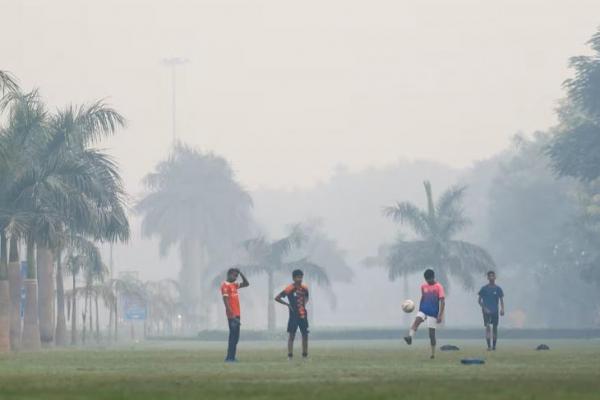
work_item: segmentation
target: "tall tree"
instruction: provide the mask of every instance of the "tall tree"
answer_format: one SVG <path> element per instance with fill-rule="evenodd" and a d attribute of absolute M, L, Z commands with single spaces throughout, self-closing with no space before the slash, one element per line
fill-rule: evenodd
<path fill-rule="evenodd" d="M 53 343 L 55 328 L 53 323 L 54 307 L 54 261 L 56 252 L 62 248 L 69 235 L 78 234 L 97 240 L 125 240 L 130 232 L 126 216 L 124 194 L 117 166 L 107 155 L 91 147 L 100 137 L 113 133 L 116 127 L 123 125 L 123 117 L 99 101 L 89 106 L 69 107 L 53 116 L 47 114 L 37 92 L 10 95 L 2 105 L 9 108 L 9 123 L 2 140 L 15 156 L 9 161 L 12 168 L 7 171 L 8 181 L 0 193 L 0 221 L 12 235 L 24 239 L 27 246 L 28 271 L 25 285 L 28 295 L 24 323 L 23 336 L 28 347 L 36 348 L 40 341 L 48 345 Z M 64 312 L 59 299 L 59 316 L 56 323 L 64 324 Z M 64 325 L 58 332 L 66 332 Z M 38 293 L 41 299 L 37 301 Z"/>
<path fill-rule="evenodd" d="M 486 250 L 472 243 L 454 239 L 455 235 L 465 228 L 469 222 L 462 209 L 462 200 L 466 187 L 453 187 L 442 194 L 436 204 L 433 198 L 431 185 L 427 180 L 424 184 L 427 205 L 427 209 L 422 209 L 410 202 L 399 202 L 394 206 L 384 208 L 384 214 L 394 220 L 410 226 L 419 239 L 408 241 L 401 239 L 397 240 L 391 247 L 387 261 L 390 280 L 394 280 L 403 275 L 422 271 L 427 268 L 433 268 L 442 283 L 449 287 L 449 277 L 453 276 L 461 282 L 465 288 L 472 289 L 474 285 L 473 275 L 482 273 L 495 267 L 494 262 Z"/>
<path fill-rule="evenodd" d="M 147 237 L 158 237 L 161 257 L 166 255 L 172 246 L 178 246 L 181 264 L 179 276 L 182 298 L 186 312 L 184 316 L 188 329 L 194 328 L 207 319 L 199 307 L 205 299 L 211 281 L 207 279 L 208 266 L 225 257 L 242 241 L 247 238 L 251 222 L 250 212 L 252 205 L 251 198 L 235 179 L 231 168 L 226 160 L 211 153 L 203 153 L 181 144 L 176 144 L 168 159 L 159 163 L 153 172 L 145 176 L 144 183 L 148 192 L 137 205 L 137 211 L 143 215 L 142 232 Z"/>
<path fill-rule="evenodd" d="M 0 216 L 0 353 L 4 353 L 10 351 L 11 345 L 10 335 L 11 327 L 11 298 L 9 276 L 9 240 L 5 226 Z M 4 133 L 0 126 L 0 194 L 8 179 L 7 173 L 10 169 L 10 158 L 7 147 L 3 139 Z M 0 103 L 2 103 L 5 95 L 11 93 L 18 91 L 18 85 L 15 78 L 8 72 L 0 70 Z M 0 110 L 0 118 L 3 114 Z"/>
<path fill-rule="evenodd" d="M 95 143 L 105 137 L 114 134 L 118 128 L 125 126 L 125 120 L 118 112 L 101 102 L 95 102 L 89 105 L 69 106 L 61 109 L 51 116 L 49 124 L 50 138 L 48 147 L 49 153 L 60 159 L 70 160 L 71 168 L 65 178 L 66 184 L 74 189 L 65 200 L 69 206 L 61 213 L 63 228 L 52 248 L 53 252 L 59 255 L 65 245 L 73 235 L 83 235 L 96 241 L 126 241 L 129 236 L 129 224 L 126 215 L 126 197 L 117 165 L 110 157 L 94 148 Z M 56 276 L 57 313 L 56 328 L 49 326 L 49 331 L 56 331 L 56 344 L 66 344 L 66 321 L 64 313 L 64 290 L 62 280 L 62 263 L 58 256 Z M 46 285 L 52 287 L 51 280 L 47 280 Z"/>
<path fill-rule="evenodd" d="M 553 166 L 556 172 L 561 175 L 572 176 L 585 181 L 590 181 L 600 177 L 600 31 L 595 33 L 588 42 L 593 52 L 590 56 L 573 56 L 570 61 L 570 67 L 574 69 L 575 75 L 564 82 L 564 86 L 567 91 L 567 98 L 559 109 L 559 115 L 560 123 L 555 136 L 547 151 L 552 160 Z"/>
<path fill-rule="evenodd" d="M 78 297 L 83 297 L 87 300 L 94 282 L 105 276 L 106 268 L 102 261 L 100 251 L 95 243 L 81 236 L 73 236 L 71 239 L 67 248 L 68 252 L 65 259 L 66 271 L 71 277 L 72 284 L 70 300 L 71 300 L 71 344 L 76 345 L 79 341 L 77 326 L 77 313 Z M 84 277 L 84 284 L 83 288 L 78 288 L 77 283 L 77 277 L 83 273 Z"/>
<path fill-rule="evenodd" d="M 0 222 L 5 232 L 15 239 L 22 239 L 26 242 L 27 266 L 28 264 L 27 278 L 23 282 L 26 294 L 25 311 L 21 341 L 26 349 L 37 349 L 40 345 L 40 336 L 39 332 L 35 251 L 35 230 L 41 221 L 39 212 L 43 206 L 38 200 L 38 195 L 44 188 L 42 177 L 48 177 L 47 171 L 42 171 L 38 166 L 39 152 L 46 140 L 47 112 L 36 90 L 29 93 L 11 92 L 5 95 L 0 103 L 0 110 L 7 111 L 7 124 L 1 139 L 5 150 L 5 168 L 2 172 L 4 184 L 0 188 Z M 34 181 L 41 185 L 32 185 Z"/>

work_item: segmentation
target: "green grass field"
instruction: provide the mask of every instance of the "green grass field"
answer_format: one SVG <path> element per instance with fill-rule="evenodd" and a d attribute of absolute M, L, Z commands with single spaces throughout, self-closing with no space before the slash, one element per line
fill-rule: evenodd
<path fill-rule="evenodd" d="M 223 344 L 194 342 L 150 343 L 128 347 L 92 350 L 50 350 L 39 353 L 20 353 L 0 357 L 0 399 L 282 399 L 433 399 L 437 400 L 468 399 L 595 399 L 600 399 L 600 340 L 545 341 L 553 348 L 547 352 L 532 351 L 536 341 L 503 341 L 496 353 L 486 353 L 480 341 L 451 341 L 462 348 L 461 352 L 439 353 L 437 360 L 429 360 L 425 341 L 420 339 L 418 344 L 409 347 L 398 341 L 315 342 L 311 347 L 311 360 L 287 362 L 283 343 L 241 342 L 239 352 L 240 364 L 223 364 Z M 487 360 L 484 366 L 463 366 L 458 362 L 462 357 L 482 356 Z"/>

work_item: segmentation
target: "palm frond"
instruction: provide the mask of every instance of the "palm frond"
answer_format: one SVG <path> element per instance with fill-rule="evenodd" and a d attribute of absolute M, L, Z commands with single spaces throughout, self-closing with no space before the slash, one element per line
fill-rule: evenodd
<path fill-rule="evenodd" d="M 297 224 L 293 226 L 291 231 L 289 235 L 272 243 L 270 247 L 271 247 L 271 253 L 274 260 L 280 260 L 284 257 L 289 254 L 292 249 L 300 247 L 308 239 L 300 224 Z"/>
<path fill-rule="evenodd" d="M 403 224 L 408 224 L 420 237 L 428 237 L 431 233 L 431 228 L 428 221 L 427 214 L 422 211 L 415 205 L 409 202 L 398 202 L 395 206 L 385 207 L 383 211 L 384 215 L 391 218 L 395 221 L 398 221 Z"/>
<path fill-rule="evenodd" d="M 115 133 L 117 129 L 126 125 L 126 120 L 122 115 L 112 108 L 106 105 L 103 100 L 99 100 L 88 106 L 82 105 L 77 108 L 75 115 L 75 123 L 83 128 L 83 132 L 86 143 L 93 143 L 106 136 Z"/>
<path fill-rule="evenodd" d="M 471 222 L 464 214 L 462 206 L 462 201 L 466 190 L 466 186 L 453 186 L 442 194 L 442 196 L 438 199 L 436 211 L 438 231 L 440 237 L 449 238 L 466 228 Z"/>
<path fill-rule="evenodd" d="M 420 241 L 398 241 L 391 246 L 387 260 L 387 266 L 389 279 L 393 281 L 400 277 L 425 270 L 436 266 L 436 256 L 429 241 L 418 240 Z"/>
<path fill-rule="evenodd" d="M 447 260 L 449 264 L 449 270 L 450 274 L 458 278 L 466 289 L 472 289 L 474 286 L 473 274 L 480 274 L 482 277 L 488 270 L 493 270 L 497 267 L 491 256 L 486 250 L 479 246 L 463 241 L 449 241 Z"/>
<path fill-rule="evenodd" d="M 463 199 L 466 190 L 466 186 L 458 186 L 458 185 L 450 188 L 443 193 L 440 197 L 437 202 L 436 213 L 439 217 L 443 217 L 447 212 L 453 213 L 457 209 L 461 209 L 461 203 Z"/>
<path fill-rule="evenodd" d="M 245 274 L 245 275 L 250 276 L 254 276 L 266 273 L 269 271 L 269 267 L 265 265 L 257 264 L 239 264 L 234 266 L 234 268 L 237 268 Z"/>
<path fill-rule="evenodd" d="M 0 70 L 0 96 L 2 96 L 8 92 L 16 92 L 20 89 L 16 79 L 13 74 L 7 71 Z"/>

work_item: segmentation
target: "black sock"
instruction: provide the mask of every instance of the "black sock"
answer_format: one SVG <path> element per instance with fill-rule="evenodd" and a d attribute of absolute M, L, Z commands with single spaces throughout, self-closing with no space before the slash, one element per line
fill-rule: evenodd
<path fill-rule="evenodd" d="M 496 344 L 497 340 L 495 337 L 493 340 L 493 348 L 496 348 Z"/>
<path fill-rule="evenodd" d="M 293 353 L 288 353 L 288 358 L 293 358 Z"/>
<path fill-rule="evenodd" d="M 302 353 L 302 357 L 306 358 L 308 355 L 308 353 Z"/>
<path fill-rule="evenodd" d="M 491 343 L 489 338 L 486 338 L 487 346 L 489 348 L 491 348 Z"/>

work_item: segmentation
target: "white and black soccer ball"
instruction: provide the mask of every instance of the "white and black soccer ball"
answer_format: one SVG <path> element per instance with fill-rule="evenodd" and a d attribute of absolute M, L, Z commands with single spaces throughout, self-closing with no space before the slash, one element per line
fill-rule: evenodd
<path fill-rule="evenodd" d="M 403 301 L 401 305 L 402 310 L 407 313 L 409 313 L 413 312 L 415 308 L 415 304 L 412 300 L 408 299 L 404 301 Z"/>

